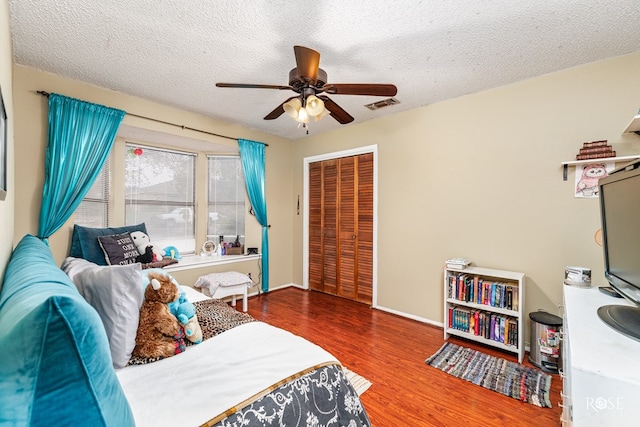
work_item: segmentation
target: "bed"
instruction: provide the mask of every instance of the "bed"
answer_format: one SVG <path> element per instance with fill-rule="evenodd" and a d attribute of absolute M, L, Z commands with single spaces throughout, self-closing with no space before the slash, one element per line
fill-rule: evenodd
<path fill-rule="evenodd" d="M 346 378 L 338 361 L 330 353 L 302 338 L 284 330 L 253 319 L 249 315 L 238 312 L 219 300 L 213 300 L 191 288 L 183 286 L 189 300 L 194 302 L 206 338 L 202 343 L 189 346 L 184 353 L 148 364 L 132 364 L 117 371 L 117 376 L 132 409 L 137 426 L 157 426 L 159 420 L 168 425 L 247 426 L 253 425 L 294 426 L 322 425 L 351 426 L 369 425 L 368 419 L 355 391 Z M 176 400 L 176 395 L 185 396 L 184 400 Z"/>
<path fill-rule="evenodd" d="M 198 344 L 188 345 L 184 352 L 162 360 L 140 360 L 133 357 L 121 358 L 122 349 L 115 345 L 134 332 L 132 318 L 140 297 L 130 290 L 140 288 L 141 266 L 97 266 L 85 260 L 75 262 L 76 270 L 57 266 L 47 245 L 36 237 L 27 235 L 17 246 L 7 267 L 0 298 L 0 345 L 3 349 L 0 355 L 0 425 L 185 426 L 303 426 L 314 425 L 337 426 L 369 426 L 370 422 L 358 396 L 335 357 L 309 341 L 232 309 L 225 302 L 207 297 L 192 288 L 181 286 L 194 304 L 206 339 Z M 73 282 L 80 271 L 91 280 Z"/>

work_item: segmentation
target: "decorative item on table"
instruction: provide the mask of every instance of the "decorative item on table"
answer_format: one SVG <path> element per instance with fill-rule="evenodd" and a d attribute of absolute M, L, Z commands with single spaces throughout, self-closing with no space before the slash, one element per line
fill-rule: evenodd
<path fill-rule="evenodd" d="M 567 266 L 565 269 L 565 275 L 564 284 L 573 286 L 582 287 L 591 287 L 591 270 L 590 268 L 571 266 Z"/>
<path fill-rule="evenodd" d="M 164 251 L 164 257 L 173 259 L 180 260 L 181 258 L 179 251 L 175 246 L 168 246 L 163 249 Z"/>
<path fill-rule="evenodd" d="M 459 257 L 455 258 L 451 258 L 446 261 L 446 266 L 447 268 L 458 269 L 464 269 L 471 264 L 471 261 L 466 258 Z"/>
<path fill-rule="evenodd" d="M 224 236 L 220 235 L 219 237 L 219 241 L 217 253 L 221 256 L 226 254 L 225 251 L 225 247 Z"/>
<path fill-rule="evenodd" d="M 146 248 L 151 247 L 152 259 L 153 262 L 162 261 L 164 252 L 164 250 L 155 245 L 151 244 L 150 238 L 147 234 L 141 231 L 132 231 L 130 235 L 140 254 L 148 253 Z"/>
<path fill-rule="evenodd" d="M 223 246 L 224 255 L 242 255 L 244 251 L 244 248 L 240 240 L 240 236 L 238 235 L 233 243 L 227 243 L 223 242 L 222 246 Z"/>
<path fill-rule="evenodd" d="M 219 247 L 220 246 L 217 246 L 215 242 L 211 240 L 206 240 L 208 241 L 205 241 L 202 247 L 200 255 L 203 256 L 213 256 L 217 251 Z"/>

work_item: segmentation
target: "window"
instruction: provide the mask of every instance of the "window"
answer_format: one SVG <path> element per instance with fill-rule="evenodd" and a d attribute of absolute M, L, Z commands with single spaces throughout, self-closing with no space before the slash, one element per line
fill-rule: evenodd
<path fill-rule="evenodd" d="M 77 208 L 74 214 L 74 223 L 86 227 L 103 228 L 108 226 L 109 212 L 109 204 L 108 204 L 110 185 L 110 157 L 108 157 L 102 169 L 96 180 L 83 199 Z"/>
<path fill-rule="evenodd" d="M 239 235 L 242 245 L 244 245 L 245 221 L 245 198 L 246 192 L 241 160 L 239 156 L 208 156 L 208 219 L 207 238 L 219 242 L 222 236 L 225 242 L 233 243 Z"/>
<path fill-rule="evenodd" d="M 196 158 L 195 154 L 159 149 L 127 144 L 125 166 L 125 224 L 130 225 L 144 222 L 152 243 L 158 247 L 174 246 L 182 253 L 195 253 L 195 172 Z"/>

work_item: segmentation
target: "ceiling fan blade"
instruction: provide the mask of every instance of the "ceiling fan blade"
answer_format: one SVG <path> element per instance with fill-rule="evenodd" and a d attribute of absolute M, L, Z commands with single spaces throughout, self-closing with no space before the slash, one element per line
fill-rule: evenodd
<path fill-rule="evenodd" d="M 397 89 L 395 85 L 391 84 L 366 84 L 368 83 L 360 84 L 338 84 L 334 83 L 325 85 L 319 90 L 330 94 L 347 95 L 359 95 L 382 96 L 395 96 L 397 93 Z"/>
<path fill-rule="evenodd" d="M 300 77 L 313 83 L 315 83 L 318 77 L 318 71 L 320 59 L 320 53 L 312 49 L 301 46 L 294 46 L 294 50 L 298 73 Z"/>
<path fill-rule="evenodd" d="M 327 110 L 329 110 L 331 116 L 337 121 L 342 124 L 346 124 L 351 122 L 355 119 L 353 117 L 332 100 L 326 96 L 321 95 L 317 97 L 324 101 L 324 105 Z"/>
<path fill-rule="evenodd" d="M 274 85 L 252 84 L 229 83 L 216 83 L 216 87 L 227 88 L 250 88 L 267 89 L 290 90 L 294 89 L 290 86 Z"/>
<path fill-rule="evenodd" d="M 297 97 L 294 96 L 284 101 L 277 107 L 272 111 L 264 117 L 264 120 L 273 120 L 277 118 L 285 112 L 283 106 L 286 103 L 292 99 Z"/>

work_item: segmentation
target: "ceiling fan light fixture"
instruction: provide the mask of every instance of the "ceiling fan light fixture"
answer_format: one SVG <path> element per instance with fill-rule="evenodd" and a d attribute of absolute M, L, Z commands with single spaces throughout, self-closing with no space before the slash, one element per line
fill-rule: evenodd
<path fill-rule="evenodd" d="M 306 108 L 300 108 L 298 112 L 298 114 L 296 120 L 301 123 L 309 123 L 310 119 L 310 116 L 307 111 Z"/>
<path fill-rule="evenodd" d="M 289 73 L 289 85 L 248 84 L 244 83 L 216 83 L 216 87 L 227 88 L 251 88 L 285 90 L 291 90 L 298 94 L 283 102 L 265 116 L 263 120 L 273 120 L 285 113 L 295 120 L 304 128 L 312 116 L 317 121 L 328 115 L 341 124 L 347 124 L 353 122 L 354 118 L 327 95 L 395 96 L 398 88 L 392 84 L 370 83 L 334 83 L 328 84 L 327 73 L 319 67 L 320 57 L 319 52 L 303 46 L 295 45 L 294 50 L 296 65 Z M 399 103 L 395 98 L 391 98 L 392 103 Z M 373 107 L 378 109 L 378 102 Z"/>
<path fill-rule="evenodd" d="M 323 108 L 323 110 L 318 114 L 314 116 L 315 120 L 316 123 L 324 117 L 330 114 L 330 111 L 325 108 Z"/>
<path fill-rule="evenodd" d="M 315 117 L 322 113 L 325 108 L 324 106 L 324 102 L 320 99 L 314 95 L 311 95 L 306 98 L 306 107 L 307 113 L 311 116 Z"/>
<path fill-rule="evenodd" d="M 301 109 L 302 103 L 300 99 L 298 98 L 294 98 L 289 101 L 284 104 L 283 103 L 283 108 L 286 114 L 293 118 L 297 120 L 299 115 L 299 110 Z"/>

